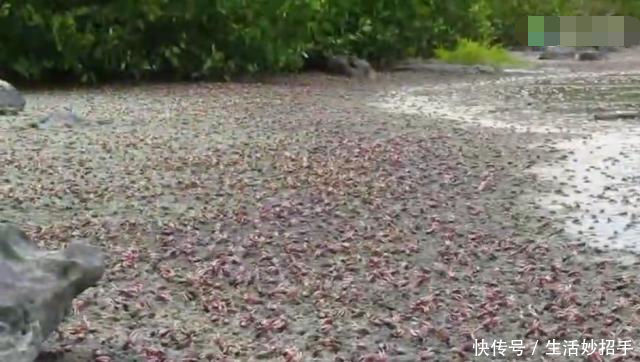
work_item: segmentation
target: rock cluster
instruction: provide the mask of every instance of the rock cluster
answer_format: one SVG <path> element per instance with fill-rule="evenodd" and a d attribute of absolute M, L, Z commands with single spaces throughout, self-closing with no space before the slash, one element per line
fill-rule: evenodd
<path fill-rule="evenodd" d="M 498 68 L 486 65 L 478 65 L 451 64 L 435 61 L 429 61 L 427 62 L 419 60 L 410 60 L 398 64 L 392 68 L 395 71 L 419 71 L 430 72 L 438 74 L 492 74 L 501 72 Z"/>
<path fill-rule="evenodd" d="M 575 47 L 549 46 L 543 48 L 541 53 L 537 58 L 541 60 L 552 60 L 573 59 L 581 61 L 592 61 L 605 59 L 608 52 L 613 51 L 606 47 L 594 48 L 586 48 L 586 49 Z"/>
<path fill-rule="evenodd" d="M 96 284 L 104 272 L 104 261 L 101 252 L 94 247 L 78 242 L 72 242 L 66 249 L 58 251 L 40 250 L 34 242 L 28 239 L 25 233 L 10 223 L 0 222 L 0 361 L 23 362 L 32 362 L 37 358 L 42 344 L 63 320 L 70 310 L 73 299 L 86 289 Z"/>
<path fill-rule="evenodd" d="M 53 111 L 49 115 L 42 119 L 38 122 L 33 124 L 34 127 L 46 129 L 46 128 L 59 127 L 64 127 L 69 128 L 78 125 L 86 123 L 85 119 L 81 117 L 76 114 L 69 108 L 64 108 L 64 109 Z"/>
<path fill-rule="evenodd" d="M 375 79 L 376 75 L 375 71 L 368 61 L 352 56 L 337 55 L 337 56 L 328 56 L 326 67 L 328 72 L 355 78 L 364 78 Z"/>

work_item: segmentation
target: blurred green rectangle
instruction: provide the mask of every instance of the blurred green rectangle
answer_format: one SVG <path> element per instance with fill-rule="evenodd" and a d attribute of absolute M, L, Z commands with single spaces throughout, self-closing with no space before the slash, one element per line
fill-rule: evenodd
<path fill-rule="evenodd" d="M 577 24 L 576 17 L 572 16 L 561 16 L 563 17 L 559 17 L 560 21 L 560 25 L 559 30 L 560 32 L 564 32 L 575 33 L 577 28 Z"/>
<path fill-rule="evenodd" d="M 545 36 L 544 32 L 529 32 L 528 35 L 528 46 L 545 46 Z"/>
<path fill-rule="evenodd" d="M 609 22 L 610 24 L 609 18 L 611 17 L 603 16 L 595 16 L 591 17 L 592 23 L 591 27 L 593 32 L 596 33 L 606 33 L 609 31 L 610 27 Z"/>
<path fill-rule="evenodd" d="M 625 17 L 621 16 L 608 16 L 606 21 L 607 25 L 607 30 L 608 32 L 617 33 L 624 33 L 625 25 Z"/>
<path fill-rule="evenodd" d="M 560 32 L 560 42 L 559 40 L 560 45 L 565 46 L 573 47 L 577 46 L 577 35 L 575 31 L 569 32 L 571 31 Z"/>
<path fill-rule="evenodd" d="M 621 47 L 625 45 L 625 34 L 622 32 L 610 32 L 606 35 L 608 35 L 608 41 L 606 45 L 609 46 L 616 46 Z"/>
<path fill-rule="evenodd" d="M 576 32 L 576 46 L 581 47 L 587 47 L 592 46 L 593 42 L 593 34 L 590 32 Z"/>
<path fill-rule="evenodd" d="M 525 42 L 530 46 L 553 46 L 557 45 L 579 47 L 602 46 L 624 46 L 640 44 L 640 22 L 637 18 L 624 16 L 528 16 L 526 21 L 518 22 L 516 26 L 516 33 L 518 41 Z"/>
<path fill-rule="evenodd" d="M 609 41 L 609 33 L 605 32 L 595 32 L 591 33 L 591 42 L 588 46 L 610 46 Z"/>
<path fill-rule="evenodd" d="M 544 46 L 555 46 L 559 45 L 560 39 L 560 17 L 556 16 L 544 16 Z"/>
<path fill-rule="evenodd" d="M 607 16 L 606 19 L 607 46 L 625 46 L 625 32 L 626 24 L 634 25 L 633 24 L 638 24 L 637 19 L 632 17 L 616 16 Z"/>
<path fill-rule="evenodd" d="M 592 17 L 590 16 L 579 16 L 574 18 L 576 18 L 576 27 L 574 31 L 578 33 L 588 33 L 592 32 Z"/>
<path fill-rule="evenodd" d="M 560 23 L 559 28 L 559 38 L 558 45 L 567 46 L 576 46 L 576 18 L 571 16 L 559 16 Z"/>
<path fill-rule="evenodd" d="M 543 33 L 545 30 L 545 17 L 543 16 L 529 16 L 528 19 L 528 32 L 537 33 Z"/>
<path fill-rule="evenodd" d="M 544 32 L 547 33 L 560 32 L 561 30 L 561 24 L 560 17 L 558 16 L 545 16 L 544 19 Z"/>
<path fill-rule="evenodd" d="M 560 43 L 561 33 L 557 31 L 553 32 L 546 32 L 545 30 L 544 37 L 544 45 L 547 46 L 556 46 L 560 45 Z"/>
<path fill-rule="evenodd" d="M 625 46 L 636 45 L 640 43 L 640 21 L 636 18 L 628 16 L 624 16 L 624 42 Z"/>

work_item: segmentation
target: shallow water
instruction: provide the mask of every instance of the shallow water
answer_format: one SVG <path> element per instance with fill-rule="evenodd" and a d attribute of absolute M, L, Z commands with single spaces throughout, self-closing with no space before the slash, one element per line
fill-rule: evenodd
<path fill-rule="evenodd" d="M 558 74 L 532 77 L 512 77 L 489 81 L 472 81 L 436 87 L 432 85 L 405 89 L 397 95 L 385 99 L 377 105 L 391 111 L 405 113 L 417 113 L 444 119 L 451 119 L 477 126 L 509 129 L 512 133 L 529 132 L 561 135 L 565 139 L 549 145 L 568 153 L 568 157 L 538 165 L 530 170 L 541 179 L 552 181 L 556 188 L 535 198 L 538 204 L 565 221 L 565 230 L 568 234 L 597 248 L 629 250 L 640 253 L 640 165 L 640 119 L 630 120 L 596 121 L 593 114 L 605 112 L 637 110 L 640 103 L 640 74 Z"/>
<path fill-rule="evenodd" d="M 635 251 L 640 251 L 640 227 L 637 218 L 640 213 L 640 150 L 638 146 L 640 141 L 640 126 L 617 132 L 604 132 L 593 135 L 586 140 L 578 138 L 561 142 L 554 146 L 572 152 L 565 162 L 539 166 L 531 170 L 547 179 L 552 179 L 560 184 L 560 192 L 547 194 L 537 199 L 540 203 L 561 214 L 568 214 L 565 230 L 575 235 L 586 236 L 596 247 L 629 249 Z"/>

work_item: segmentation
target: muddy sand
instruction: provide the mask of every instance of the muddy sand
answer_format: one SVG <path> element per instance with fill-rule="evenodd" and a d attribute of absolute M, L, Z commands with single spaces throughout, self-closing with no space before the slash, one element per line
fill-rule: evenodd
<path fill-rule="evenodd" d="M 541 74 L 518 76 L 453 76 L 416 73 L 382 74 L 377 82 L 359 82 L 311 74 L 267 81 L 259 84 L 182 84 L 27 92 L 27 111 L 19 117 L 0 118 L 0 218 L 14 220 L 44 247 L 59 248 L 72 238 L 83 238 L 103 247 L 108 256 L 108 270 L 100 284 L 82 294 L 75 303 L 73 316 L 49 340 L 42 361 L 303 361 L 636 360 L 640 356 L 639 265 L 636 256 L 640 120 L 595 121 L 594 114 L 637 107 L 640 89 L 640 58 L 630 49 L 602 62 L 547 62 Z M 114 121 L 67 128 L 33 129 L 23 126 L 63 104 L 87 119 Z"/>

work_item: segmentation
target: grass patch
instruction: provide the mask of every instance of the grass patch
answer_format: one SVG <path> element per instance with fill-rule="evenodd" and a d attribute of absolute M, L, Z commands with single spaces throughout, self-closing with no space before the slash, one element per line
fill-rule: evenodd
<path fill-rule="evenodd" d="M 512 66 L 524 66 L 528 64 L 525 61 L 517 58 L 512 55 L 505 49 L 498 45 L 494 46 L 490 46 L 477 42 L 466 39 L 461 39 L 453 50 L 449 50 L 442 48 L 436 49 L 435 53 L 437 59 L 441 60 L 447 63 L 471 65 L 480 64 L 484 65 L 499 66 L 511 65 Z"/>

